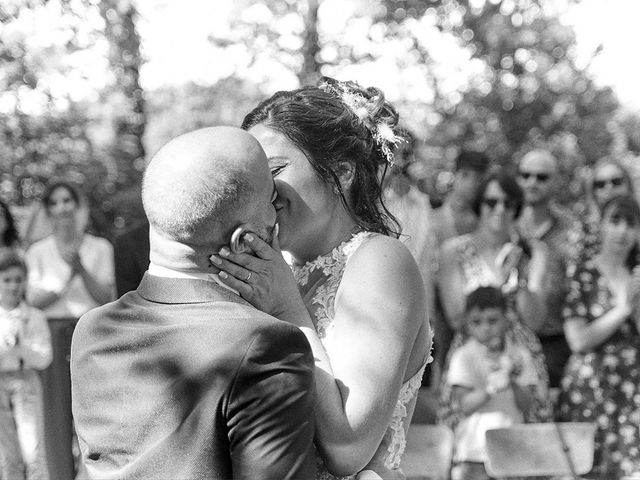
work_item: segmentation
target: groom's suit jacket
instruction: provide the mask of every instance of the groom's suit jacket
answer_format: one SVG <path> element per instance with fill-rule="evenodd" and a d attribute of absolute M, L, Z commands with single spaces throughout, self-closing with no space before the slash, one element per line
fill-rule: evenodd
<path fill-rule="evenodd" d="M 166 278 L 146 274 L 137 290 L 126 294 L 117 301 L 91 311 L 80 319 L 73 336 L 71 360 L 73 414 L 82 456 L 81 478 L 102 479 L 188 480 L 201 479 L 311 479 L 315 476 L 313 458 L 313 360 L 309 344 L 298 328 L 258 311 L 238 296 L 207 280 Z"/>

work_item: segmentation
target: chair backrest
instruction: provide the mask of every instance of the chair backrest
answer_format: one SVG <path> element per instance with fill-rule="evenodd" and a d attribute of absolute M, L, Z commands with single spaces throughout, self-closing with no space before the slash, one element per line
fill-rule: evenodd
<path fill-rule="evenodd" d="M 491 429 L 486 432 L 486 443 L 488 460 L 485 464 L 487 473 L 493 477 L 571 475 L 573 468 L 575 475 L 583 475 L 592 469 L 593 461 L 595 425 L 591 423 L 575 422 L 565 423 L 543 423 L 515 425 L 509 428 Z M 563 448 L 563 442 L 569 448 L 566 453 Z"/>
<path fill-rule="evenodd" d="M 448 480 L 449 476 L 453 452 L 453 432 L 446 425 L 420 424 L 411 424 L 407 433 L 407 444 L 401 467 L 408 480 Z"/>

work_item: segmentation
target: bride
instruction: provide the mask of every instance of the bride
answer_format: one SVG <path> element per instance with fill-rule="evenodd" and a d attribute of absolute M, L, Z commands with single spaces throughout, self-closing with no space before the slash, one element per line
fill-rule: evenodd
<path fill-rule="evenodd" d="M 278 213 L 279 235 L 271 246 L 250 232 L 242 238 L 249 251 L 242 254 L 225 247 L 210 258 L 224 282 L 257 308 L 300 327 L 308 338 L 316 361 L 316 446 L 319 453 L 317 479 L 355 478 L 359 480 L 381 478 L 404 479 L 400 464 L 405 445 L 405 435 L 415 406 L 416 394 L 430 356 L 431 337 L 423 281 L 413 256 L 397 238 L 395 221 L 382 204 L 382 173 L 393 161 L 393 149 L 400 138 L 394 134 L 399 115 L 377 88 L 364 89 L 352 82 L 339 82 L 325 77 L 319 86 L 277 93 L 257 106 L 245 118 L 242 126 L 261 141 L 278 190 L 274 205 Z M 279 246 L 292 256 L 292 269 L 284 262 Z"/>

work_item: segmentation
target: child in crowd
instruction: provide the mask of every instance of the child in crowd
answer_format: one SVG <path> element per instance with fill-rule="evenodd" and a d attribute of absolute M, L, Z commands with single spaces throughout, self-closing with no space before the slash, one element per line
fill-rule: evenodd
<path fill-rule="evenodd" d="M 43 423 L 43 406 L 41 386 L 37 371 L 45 368 L 52 362 L 52 350 L 49 328 L 43 313 L 25 303 L 24 299 L 27 269 L 18 253 L 10 249 L 1 249 L 0 254 L 0 478 L 15 480 L 47 480 L 49 476 L 45 457 Z"/>
<path fill-rule="evenodd" d="M 454 431 L 455 444 L 454 463 L 451 480 L 480 480 L 489 478 L 485 470 L 486 448 L 485 434 L 488 429 L 505 427 L 524 422 L 525 415 L 534 402 L 534 387 L 538 382 L 531 354 L 525 349 L 515 345 L 507 334 L 509 320 L 506 315 L 506 299 L 500 290 L 494 287 L 481 287 L 469 294 L 466 300 L 465 317 L 469 340 L 452 354 L 446 380 L 452 388 L 454 403 L 462 418 Z"/>

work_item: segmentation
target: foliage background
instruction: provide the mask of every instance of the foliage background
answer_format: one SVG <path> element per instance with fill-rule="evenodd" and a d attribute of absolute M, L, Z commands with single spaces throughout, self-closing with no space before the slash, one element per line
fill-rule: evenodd
<path fill-rule="evenodd" d="M 62 176 L 81 185 L 90 203 L 92 230 L 109 237 L 143 217 L 139 197 L 140 176 L 148 159 L 167 139 L 198 126 L 239 123 L 246 112 L 276 89 L 313 83 L 323 74 L 381 87 L 398 107 L 406 126 L 418 140 L 406 173 L 437 204 L 450 187 L 452 162 L 461 147 L 485 150 L 497 163 L 512 167 L 522 154 L 532 147 L 548 147 L 561 159 L 568 178 L 561 201 L 577 208 L 589 165 L 604 155 L 613 155 L 628 165 L 637 176 L 640 151 L 640 119 L 638 112 L 624 108 L 610 87 L 600 87 L 588 73 L 590 66 L 578 63 L 574 31 L 560 20 L 561 12 L 577 0 L 562 2 L 535 0 L 303 0 L 239 0 L 226 4 L 225 22 L 215 22 L 223 3 L 210 3 L 211 30 L 208 37 L 212 57 L 192 59 L 209 69 L 211 81 L 195 78 L 179 84 L 162 82 L 152 70 L 146 83 L 140 79 L 148 65 L 143 38 L 154 8 L 182 8 L 188 15 L 188 3 L 137 0 L 4 0 L 0 6 L 0 197 L 27 213 L 49 179 Z M 181 30 L 166 31 L 167 41 Z"/>

